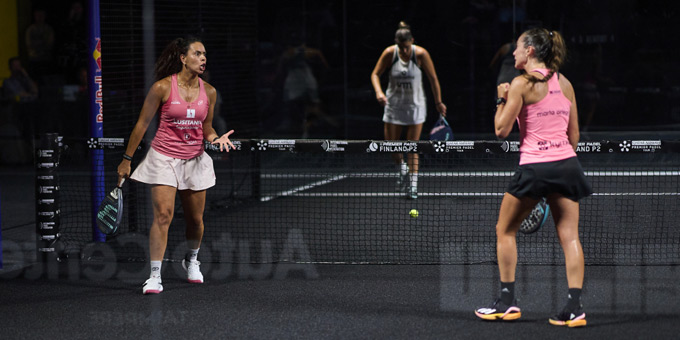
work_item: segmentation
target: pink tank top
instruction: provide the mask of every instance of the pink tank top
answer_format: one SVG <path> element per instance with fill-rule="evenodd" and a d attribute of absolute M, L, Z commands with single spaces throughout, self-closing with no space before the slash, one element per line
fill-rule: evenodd
<path fill-rule="evenodd" d="M 194 158 L 200 155 L 204 152 L 203 141 L 203 122 L 207 116 L 210 104 L 204 86 L 203 82 L 199 77 L 199 95 L 195 101 L 188 103 L 180 95 L 177 83 L 177 73 L 172 76 L 172 83 L 169 98 L 161 107 L 159 126 L 151 146 L 157 151 L 162 154 L 170 157 L 182 159 L 189 159 Z"/>
<path fill-rule="evenodd" d="M 520 132 L 520 165 L 534 163 L 551 162 L 566 159 L 577 155 L 568 140 L 567 132 L 570 116 L 571 101 L 565 97 L 561 90 L 556 72 L 547 82 L 548 86 L 548 94 L 538 102 L 523 107 L 517 119 Z M 536 71 L 544 75 L 548 75 L 549 69 L 537 69 Z"/>

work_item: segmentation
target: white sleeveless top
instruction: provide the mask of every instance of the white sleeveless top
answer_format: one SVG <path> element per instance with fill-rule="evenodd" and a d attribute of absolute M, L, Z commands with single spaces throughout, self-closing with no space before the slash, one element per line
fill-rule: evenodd
<path fill-rule="evenodd" d="M 409 125 L 420 124 L 425 121 L 426 111 L 426 101 L 423 88 L 422 76 L 422 72 L 416 61 L 416 45 L 412 45 L 411 52 L 411 57 L 407 62 L 400 59 L 398 52 L 398 46 L 395 47 L 392 66 L 389 73 L 389 82 L 386 94 L 387 100 L 383 121 L 389 123 L 400 125 Z"/>

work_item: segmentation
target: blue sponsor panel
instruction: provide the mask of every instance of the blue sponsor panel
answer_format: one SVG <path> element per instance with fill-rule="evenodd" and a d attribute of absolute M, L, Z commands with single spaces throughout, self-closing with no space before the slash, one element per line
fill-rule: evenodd
<path fill-rule="evenodd" d="M 99 138 L 103 137 L 103 103 L 102 80 L 102 46 L 100 29 L 99 0 L 89 0 L 89 10 L 88 14 L 89 30 L 89 45 L 92 56 L 89 63 L 88 76 L 90 103 L 90 137 L 95 138 Z M 98 209 L 105 196 L 104 177 L 104 151 L 100 149 L 92 149 L 90 151 L 92 158 L 91 168 L 92 212 L 92 229 L 93 241 L 98 242 L 105 242 L 106 236 L 96 227 L 96 218 Z"/>

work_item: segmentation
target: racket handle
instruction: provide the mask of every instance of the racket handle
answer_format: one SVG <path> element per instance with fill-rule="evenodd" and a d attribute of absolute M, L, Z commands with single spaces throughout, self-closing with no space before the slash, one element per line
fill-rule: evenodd
<path fill-rule="evenodd" d="M 125 177 L 123 177 L 117 187 L 120 188 L 121 188 L 123 184 L 125 181 Z"/>

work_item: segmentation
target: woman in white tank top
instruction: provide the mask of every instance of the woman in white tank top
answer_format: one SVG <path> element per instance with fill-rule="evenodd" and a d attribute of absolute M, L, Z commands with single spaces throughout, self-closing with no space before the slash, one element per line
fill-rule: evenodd
<path fill-rule="evenodd" d="M 422 78 L 423 71 L 427 76 L 431 86 L 437 111 L 445 117 L 447 109 L 441 98 L 441 90 L 432 60 L 427 50 L 413 44 L 414 40 L 409 26 L 401 21 L 395 35 L 396 44 L 386 48 L 380 57 L 371 75 L 371 79 L 378 103 L 385 107 L 383 118 L 385 140 L 399 140 L 405 127 L 407 140 L 419 140 L 426 115 L 426 101 L 423 89 Z M 417 193 L 418 153 L 409 153 L 407 163 L 405 163 L 402 154 L 394 154 L 394 160 L 400 167 L 400 176 L 397 184 L 398 190 L 406 192 L 408 198 L 416 199 Z M 383 93 L 380 77 L 389 68 L 389 81 L 387 93 Z"/>

